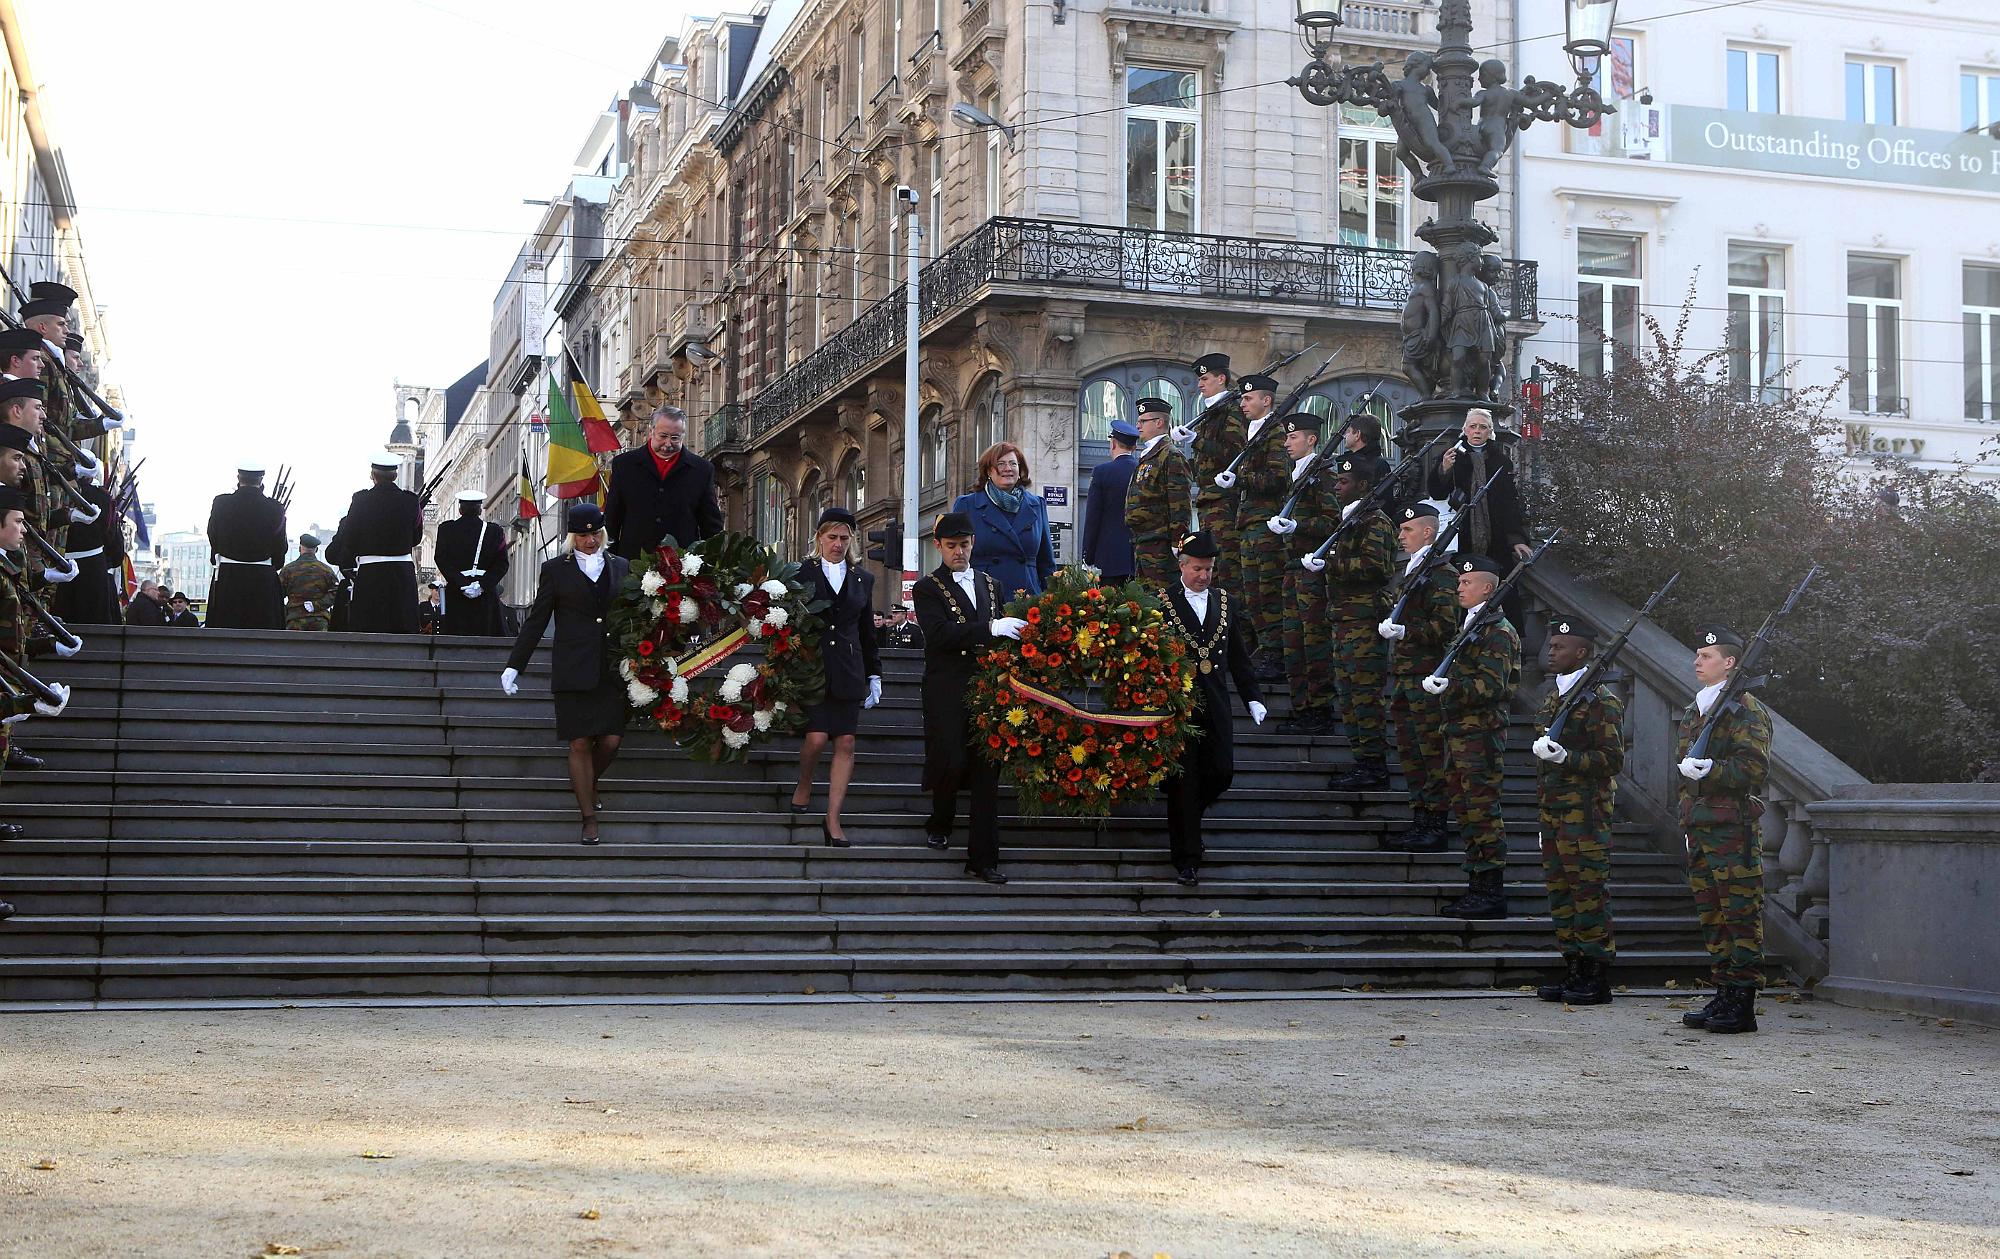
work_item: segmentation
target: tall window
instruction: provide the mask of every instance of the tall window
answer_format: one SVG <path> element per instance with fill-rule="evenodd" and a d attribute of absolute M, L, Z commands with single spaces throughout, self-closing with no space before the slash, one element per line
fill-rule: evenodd
<path fill-rule="evenodd" d="M 899 285 L 904 248 L 900 241 L 900 237 L 904 216 L 902 204 L 896 199 L 893 187 L 887 190 L 884 215 L 887 246 L 887 291 L 892 291 Z"/>
<path fill-rule="evenodd" d="M 1908 403 L 1901 395 L 1900 326 L 1902 307 L 1899 259 L 1850 254 L 1848 261 L 1848 363 L 1851 410 L 1874 414 L 1905 414 Z"/>
<path fill-rule="evenodd" d="M 984 218 L 990 219 L 1001 214 L 1002 200 L 1003 137 L 998 128 L 986 128 L 983 180 L 984 206 Z M 997 96 L 988 100 L 997 107 Z"/>
<path fill-rule="evenodd" d="M 968 421 L 970 426 L 971 458 L 976 459 L 987 449 L 1008 437 L 1003 394 L 996 378 L 989 378 L 968 409 Z"/>
<path fill-rule="evenodd" d="M 2000 120 L 2000 73 L 1977 71 L 1964 71 L 1960 77 L 1961 113 L 1961 127 L 1966 130 L 1989 127 Z"/>
<path fill-rule="evenodd" d="M 1732 47 L 1727 50 L 1728 109 L 1739 112 L 1782 113 L 1780 67 L 1780 56 L 1776 51 Z"/>
<path fill-rule="evenodd" d="M 1588 83 L 1607 101 L 1621 104 L 1632 97 L 1641 84 L 1639 62 L 1640 50 L 1637 40 L 1630 36 L 1614 36 L 1610 41 L 1610 56 L 1598 58 L 1591 68 Z M 1601 156 L 1621 156 L 1624 152 L 1624 112 L 1606 116 L 1584 130 L 1568 128 L 1570 151 L 1579 154 Z"/>
<path fill-rule="evenodd" d="M 925 258 L 935 258 L 942 248 L 942 219 L 943 167 L 942 149 L 940 145 L 932 148 L 929 161 L 930 183 L 928 195 Z"/>
<path fill-rule="evenodd" d="M 1127 226 L 1182 231 L 1197 231 L 1199 188 L 1198 147 L 1199 112 L 1197 103 L 1198 77 L 1194 72 L 1134 66 L 1126 70 L 1126 167 L 1127 175 L 1126 216 Z"/>
<path fill-rule="evenodd" d="M 754 526 L 758 540 L 777 548 L 781 554 L 789 554 L 789 528 L 785 509 L 786 495 L 782 483 L 767 472 L 759 472 L 753 480 L 753 496 Z"/>
<path fill-rule="evenodd" d="M 847 236 L 849 248 L 847 254 L 848 278 L 849 318 L 850 324 L 859 317 L 861 306 L 861 292 L 862 276 L 861 257 L 862 235 L 858 215 L 851 223 Z"/>
<path fill-rule="evenodd" d="M 1846 63 L 1846 120 L 1850 122 L 1896 126 L 1898 122 L 1898 73 L 1895 64 L 1877 61 L 1849 58 Z"/>
<path fill-rule="evenodd" d="M 866 34 L 857 30 L 854 40 L 853 80 L 854 84 L 853 105 L 853 120 L 859 122 L 866 99 L 865 67 L 866 63 Z"/>
<path fill-rule="evenodd" d="M 1604 337 L 1632 352 L 1638 347 L 1642 298 L 1642 258 L 1640 238 L 1615 234 L 1579 231 L 1578 270 L 1579 369 L 1586 375 L 1604 375 L 1611 366 L 1611 350 Z"/>
<path fill-rule="evenodd" d="M 1965 417 L 1991 421 L 2000 418 L 2000 267 L 1968 265 L 1963 268 L 1964 383 Z"/>
<path fill-rule="evenodd" d="M 1784 353 L 1784 326 L 1786 283 L 1786 255 L 1783 249 L 1730 242 L 1728 259 L 1729 373 L 1738 397 L 1770 400 L 1779 388 L 1771 383 L 1782 374 Z"/>
<path fill-rule="evenodd" d="M 1339 191 L 1340 243 L 1390 249 L 1402 249 L 1407 245 L 1408 195 L 1406 171 L 1395 158 L 1396 135 L 1371 108 L 1343 106 L 1340 118 L 1340 158 Z"/>
<path fill-rule="evenodd" d="M 850 454 L 841 477 L 841 505 L 851 511 L 859 513 L 866 505 L 866 469 L 861 457 L 857 454 Z"/>

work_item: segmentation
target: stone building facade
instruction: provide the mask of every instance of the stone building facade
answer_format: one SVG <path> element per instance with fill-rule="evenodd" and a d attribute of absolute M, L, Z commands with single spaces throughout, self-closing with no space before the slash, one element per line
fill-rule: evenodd
<path fill-rule="evenodd" d="M 729 523 L 800 554 L 819 509 L 837 502 L 875 529 L 901 511 L 904 287 L 909 216 L 897 213 L 896 187 L 916 189 L 920 232 L 920 519 L 969 488 L 980 452 L 1001 438 L 1021 444 L 1057 529 L 1059 560 L 1073 557 L 1090 467 L 1105 457 L 1108 425 L 1149 392 L 1189 405 L 1195 355 L 1221 349 L 1242 372 L 1314 342 L 1285 383 L 1338 347 L 1343 351 L 1310 405 L 1330 414 L 1368 399 L 1385 418 L 1417 395 L 1400 374 L 1398 326 L 1416 203 L 1382 119 L 1309 106 L 1284 81 L 1303 60 L 1290 5 L 1273 0 L 1094 0 L 1049 6 L 986 0 L 774 0 L 768 10 L 692 22 L 654 58 L 624 118 L 631 164 L 611 194 L 605 291 L 624 305 L 629 330 L 616 369 L 621 404 L 634 417 L 666 400 L 694 416 L 693 443 L 719 462 Z M 1348 59 L 1391 62 L 1437 43 L 1430 3 L 1348 3 Z M 1516 265 L 1503 293 L 1517 338 L 1536 326 L 1535 269 Z M 1475 17 L 1496 43 L 1510 37 L 1500 5 L 1480 0 Z M 1492 205 L 1502 253 L 1512 253 L 1504 196 Z M 963 103 L 1006 125 L 968 125 L 952 112 Z"/>

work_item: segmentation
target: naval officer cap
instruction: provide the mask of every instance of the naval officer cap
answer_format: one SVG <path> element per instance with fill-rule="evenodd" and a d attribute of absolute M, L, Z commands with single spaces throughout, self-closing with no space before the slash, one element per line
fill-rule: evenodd
<path fill-rule="evenodd" d="M 1112 420 L 1109 426 L 1109 431 L 1111 436 L 1127 443 L 1136 443 L 1140 436 L 1138 430 L 1135 425 L 1123 419 Z"/>
<path fill-rule="evenodd" d="M 266 467 L 262 462 L 252 459 L 237 462 L 236 470 L 239 476 L 246 477 L 263 478 L 266 474 Z"/>
<path fill-rule="evenodd" d="M 370 458 L 370 466 L 372 470 L 395 472 L 400 471 L 402 464 L 400 457 L 387 451 L 376 451 Z"/>
<path fill-rule="evenodd" d="M 478 489 L 466 489 L 458 492 L 456 499 L 460 504 L 483 504 L 486 498 L 485 491 Z"/>
<path fill-rule="evenodd" d="M 1240 377 L 1239 384 L 1244 392 L 1261 391 L 1275 393 L 1278 387 L 1278 383 L 1275 378 L 1267 375 L 1252 373 Z"/>
<path fill-rule="evenodd" d="M 1137 400 L 1135 406 L 1136 413 L 1141 417 L 1151 414 L 1172 415 L 1172 405 L 1164 399 L 1156 397 L 1142 397 Z"/>
<path fill-rule="evenodd" d="M 31 451 L 32 436 L 27 430 L 11 424 L 0 424 L 0 449 L 12 449 L 21 451 L 25 454 Z"/>
<path fill-rule="evenodd" d="M 952 511 L 940 514 L 934 522 L 933 537 L 937 540 L 954 539 L 974 536 L 975 532 L 970 515 L 964 512 Z"/>
<path fill-rule="evenodd" d="M 1286 434 L 1302 432 L 1318 436 L 1323 435 L 1323 418 L 1312 413 L 1304 411 L 1296 411 L 1286 415 L 1281 421 L 1282 431 Z"/>
<path fill-rule="evenodd" d="M 14 378 L 0 381 L 0 402 L 23 398 L 46 399 L 46 389 L 39 379 L 25 378 Z"/>
<path fill-rule="evenodd" d="M 1698 646 L 1710 646 L 1740 648 L 1744 645 L 1744 641 L 1740 635 L 1728 627 L 1720 624 L 1711 624 L 1702 627 L 1698 632 L 1697 639 Z"/>
<path fill-rule="evenodd" d="M 1578 617 L 1563 615 L 1558 615 L 1551 618 L 1548 634 L 1574 637 L 1594 642 L 1597 636 L 1595 628 L 1587 622 Z"/>
<path fill-rule="evenodd" d="M 1212 534 L 1207 531 L 1199 531 L 1184 536 L 1176 549 L 1184 556 L 1197 559 L 1214 559 L 1220 556 L 1220 550 Z"/>
<path fill-rule="evenodd" d="M 1502 568 L 1498 562 L 1485 555 L 1462 556 L 1455 564 L 1456 570 L 1462 574 L 1477 572 L 1492 574 L 1497 577 L 1502 574 Z"/>
<path fill-rule="evenodd" d="M 568 532 L 572 534 L 593 534 L 603 529 L 605 523 L 603 510 L 596 503 L 585 502 L 572 505 L 568 510 L 566 521 Z"/>
<path fill-rule="evenodd" d="M 1440 516 L 1439 509 L 1433 504 L 1426 501 L 1419 501 L 1403 506 L 1396 514 L 1397 522 L 1407 522 L 1413 520 L 1427 518 L 1436 519 Z"/>
<path fill-rule="evenodd" d="M 1216 352 L 1204 355 L 1194 361 L 1193 369 L 1197 374 L 1212 373 L 1226 376 L 1230 369 L 1230 357 L 1225 353 Z"/>
<path fill-rule="evenodd" d="M 0 330 L 0 353 L 11 356 L 18 355 L 43 348 L 44 340 L 39 333 L 27 328 Z"/>

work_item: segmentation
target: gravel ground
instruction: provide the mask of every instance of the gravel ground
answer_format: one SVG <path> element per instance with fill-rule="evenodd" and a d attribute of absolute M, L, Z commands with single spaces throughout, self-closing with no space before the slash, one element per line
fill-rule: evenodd
<path fill-rule="evenodd" d="M 1994 1254 L 2000 1251 L 2000 1031 L 1767 999 L 1760 1036 L 1683 1035 L 1668 1001 L 1633 998 L 1579 1012 L 1519 1000 L 801 1005 L 138 1012 L 0 1015 L 0 1255 L 47 1256 L 1102 1255 L 1661 1255 Z"/>

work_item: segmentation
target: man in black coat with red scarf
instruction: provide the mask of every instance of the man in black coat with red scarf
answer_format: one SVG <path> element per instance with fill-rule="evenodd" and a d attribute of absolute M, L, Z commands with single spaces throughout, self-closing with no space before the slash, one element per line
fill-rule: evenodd
<path fill-rule="evenodd" d="M 613 553 L 632 561 L 668 537 L 684 548 L 721 531 L 724 521 L 716 498 L 713 464 L 684 448 L 687 424 L 683 411 L 664 405 L 654 412 L 647 445 L 618 455 L 612 463 L 605 507 L 606 525 Z"/>

